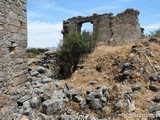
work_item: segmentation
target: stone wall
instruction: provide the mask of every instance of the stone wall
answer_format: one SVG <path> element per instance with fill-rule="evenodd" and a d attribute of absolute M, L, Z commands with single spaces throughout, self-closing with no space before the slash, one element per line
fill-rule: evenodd
<path fill-rule="evenodd" d="M 4 89 L 3 88 L 10 86 L 10 85 L 15 86 L 24 82 L 27 80 L 27 61 L 25 57 L 26 57 L 26 51 L 25 49 L 27 45 L 27 23 L 26 4 L 26 0 L 0 0 L 0 91 Z"/>
<path fill-rule="evenodd" d="M 142 33 L 140 25 L 138 21 L 138 19 L 139 11 L 132 9 L 128 9 L 123 12 L 115 16 L 114 17 L 112 13 L 107 14 L 103 14 L 97 15 L 99 14 L 94 14 L 91 16 L 84 17 L 80 16 L 71 18 L 65 21 L 63 21 L 63 28 L 62 33 L 64 36 L 69 33 L 72 32 L 76 32 L 80 33 L 81 31 L 82 24 L 87 22 L 91 22 L 93 25 L 93 31 L 97 37 L 98 42 L 104 42 L 108 44 L 106 45 L 118 45 L 126 43 L 129 43 L 136 40 L 142 36 Z"/>

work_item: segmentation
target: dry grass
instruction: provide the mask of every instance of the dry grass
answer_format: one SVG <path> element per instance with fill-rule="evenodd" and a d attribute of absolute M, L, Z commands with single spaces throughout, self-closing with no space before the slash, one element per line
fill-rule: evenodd
<path fill-rule="evenodd" d="M 105 46 L 105 45 L 97 47 L 92 53 L 85 58 L 84 67 L 83 69 L 79 69 L 75 71 L 75 72 L 70 79 L 63 81 L 61 81 L 63 84 L 68 82 L 74 85 L 74 89 L 80 92 L 84 95 L 86 95 L 86 91 L 90 89 L 95 88 L 99 86 L 105 86 L 113 90 L 113 86 L 117 83 L 114 79 L 114 73 L 120 70 L 112 65 L 114 61 L 114 59 L 118 57 L 119 55 L 120 60 L 124 62 L 128 57 L 129 53 L 130 54 L 133 43 L 129 45 L 112 47 L 110 46 Z M 133 82 L 124 84 L 129 87 L 131 87 L 131 83 L 133 83 L 137 83 L 141 85 L 143 89 L 139 92 L 135 92 L 135 94 L 133 98 L 135 102 L 136 109 L 135 113 L 140 114 L 144 113 L 148 113 L 148 107 L 153 104 L 152 100 L 154 96 L 160 94 L 160 92 L 152 92 L 152 91 L 148 89 L 149 85 L 149 79 L 147 74 L 143 75 L 137 74 L 138 75 L 134 77 Z M 160 66 L 160 47 L 159 45 L 154 43 L 150 43 L 150 46 L 149 51 L 156 51 L 156 56 L 154 57 L 149 57 L 153 64 Z M 142 57 L 136 54 L 137 59 L 138 59 L 146 65 L 149 65 L 148 61 L 144 56 Z M 113 103 L 117 102 L 115 101 L 117 100 L 121 98 L 121 96 L 116 95 L 112 95 L 115 97 Z M 131 119 L 127 118 L 123 118 L 121 119 L 130 120 L 136 120 L 132 118 Z M 153 70 L 150 65 L 150 67 L 149 72 L 153 72 Z M 102 70 L 99 71 L 96 70 L 97 66 Z M 113 94 L 116 94 L 120 91 L 113 91 Z M 93 81 L 95 82 L 90 82 Z M 139 120 L 141 119 L 140 117 Z"/>
<path fill-rule="evenodd" d="M 120 66 L 119 67 L 113 66 L 114 60 L 117 58 L 119 58 L 121 62 L 124 62 L 130 58 L 128 57 L 131 52 L 132 47 L 135 43 L 127 45 L 114 47 L 110 46 L 107 46 L 103 45 L 99 46 L 90 54 L 84 59 L 84 68 L 82 69 L 77 69 L 73 75 L 69 79 L 60 81 L 62 88 L 67 82 L 71 83 L 74 87 L 74 91 L 79 91 L 82 95 L 86 96 L 86 91 L 92 89 L 96 88 L 100 86 L 105 86 L 110 89 L 112 93 L 111 104 L 110 104 L 113 109 L 113 105 L 119 100 L 122 99 L 122 95 L 120 93 L 125 90 L 123 89 L 113 89 L 115 85 L 115 84 L 119 83 L 124 84 L 124 83 L 117 81 L 114 80 L 114 74 L 121 71 Z M 146 73 L 142 75 L 138 73 L 137 72 L 131 82 L 125 83 L 125 85 L 129 88 L 131 88 L 131 83 L 136 83 L 140 84 L 143 89 L 141 91 L 137 92 L 134 93 L 133 99 L 135 102 L 136 110 L 133 114 L 144 114 L 148 113 L 148 107 L 153 104 L 154 104 L 152 100 L 155 96 L 160 94 L 160 92 L 152 92 L 152 91 L 148 89 L 150 84 L 149 79 L 150 73 L 153 73 L 153 69 L 150 65 L 146 57 L 144 56 L 140 56 L 136 53 L 133 54 L 135 54 L 135 58 L 141 61 L 144 65 L 148 69 L 148 73 Z M 149 51 L 153 51 L 157 53 L 155 57 L 149 57 L 153 65 L 160 66 L 160 47 L 158 44 L 154 43 L 150 43 L 150 46 Z M 121 120 L 145 120 L 145 118 L 131 118 L 127 117 L 128 112 L 123 113 L 127 114 L 122 117 L 114 118 L 112 119 Z M 74 102 L 70 102 L 69 104 L 72 109 L 78 112 L 80 108 L 79 104 Z M 45 87 L 49 89 L 51 88 L 55 89 L 57 89 L 52 86 Z M 94 111 L 87 111 L 90 113 L 95 115 Z M 33 64 L 32 63 L 31 67 L 35 67 L 37 65 Z M 104 114 L 103 115 L 107 117 L 108 113 Z M 142 49 L 145 47 L 141 45 Z"/>
<path fill-rule="evenodd" d="M 120 59 L 125 59 L 126 55 L 130 52 L 130 47 L 133 45 L 129 45 L 125 46 L 119 46 L 115 47 L 107 46 L 100 46 L 95 49 L 92 54 L 88 55 L 84 63 L 85 65 L 84 69 L 79 69 L 72 75 L 71 79 L 66 80 L 65 82 L 70 82 L 75 86 L 74 88 L 78 90 L 82 90 L 85 91 L 89 89 L 87 88 L 94 88 L 100 86 L 110 86 L 110 84 L 115 84 L 113 80 L 113 75 L 114 69 L 112 65 L 112 64 L 114 60 L 117 56 L 118 55 L 122 58 Z M 100 66 L 102 70 L 100 71 L 102 72 L 98 72 L 96 69 L 97 66 Z M 93 85 L 89 83 L 92 81 L 96 81 L 98 83 Z"/>

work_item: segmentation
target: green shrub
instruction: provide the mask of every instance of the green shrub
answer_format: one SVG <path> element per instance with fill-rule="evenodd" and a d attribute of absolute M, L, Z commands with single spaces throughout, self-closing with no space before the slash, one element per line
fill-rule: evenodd
<path fill-rule="evenodd" d="M 83 50 L 85 50 L 84 53 L 90 53 L 93 49 L 95 45 L 96 41 L 96 35 L 93 35 L 93 33 L 85 31 L 83 31 L 81 37 L 82 35 L 82 42 L 85 49 Z"/>
<path fill-rule="evenodd" d="M 38 48 L 29 48 L 25 51 L 29 54 L 28 55 L 29 58 L 34 57 L 41 54 L 42 53 L 46 52 L 47 50 L 48 52 L 48 49 Z"/>
<path fill-rule="evenodd" d="M 67 34 L 63 40 L 63 43 L 59 45 L 60 51 L 58 55 L 59 57 L 59 63 L 58 63 L 61 69 L 61 71 L 60 72 L 64 79 L 70 76 L 76 69 L 77 65 L 79 62 L 80 58 L 86 54 L 87 53 L 91 52 L 95 45 L 95 38 L 94 38 L 92 33 L 84 31 L 83 30 L 82 35 L 78 33 L 71 33 Z"/>
<path fill-rule="evenodd" d="M 160 29 L 157 29 L 159 30 L 155 30 L 154 32 L 151 32 L 150 36 L 160 38 Z"/>

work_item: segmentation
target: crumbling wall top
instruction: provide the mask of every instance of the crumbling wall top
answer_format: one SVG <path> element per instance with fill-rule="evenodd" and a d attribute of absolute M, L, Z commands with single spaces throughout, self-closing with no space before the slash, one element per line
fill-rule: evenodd
<path fill-rule="evenodd" d="M 143 33 L 142 33 L 138 18 L 139 13 L 141 13 L 137 10 L 131 9 L 126 9 L 126 10 L 121 13 L 120 13 L 115 16 L 114 17 L 112 13 L 98 14 L 95 13 L 91 16 L 87 16 L 85 17 L 81 16 L 69 18 L 68 20 L 64 21 L 63 22 L 63 28 L 62 33 L 64 36 L 69 33 L 72 32 L 76 32 L 80 33 L 81 32 L 81 28 L 83 23 L 89 22 L 93 24 L 93 32 L 96 32 L 97 37 L 97 41 L 102 42 L 102 41 L 107 43 L 108 45 L 111 44 L 117 45 L 120 43 L 127 43 L 133 41 L 134 41 L 142 36 Z"/>

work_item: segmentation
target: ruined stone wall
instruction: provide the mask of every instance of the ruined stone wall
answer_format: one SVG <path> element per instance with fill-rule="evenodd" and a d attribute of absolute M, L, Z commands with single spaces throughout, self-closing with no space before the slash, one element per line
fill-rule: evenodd
<path fill-rule="evenodd" d="M 142 33 L 140 25 L 138 21 L 138 19 L 139 11 L 132 9 L 128 9 L 123 12 L 115 16 L 112 15 L 114 14 L 103 14 L 97 15 L 99 14 L 94 14 L 91 16 L 84 17 L 80 16 L 71 18 L 63 22 L 63 28 L 62 32 L 64 36 L 69 33 L 72 32 L 76 32 L 80 33 L 81 31 L 82 24 L 87 22 L 91 22 L 93 25 L 93 32 L 96 33 L 98 42 L 104 42 L 108 44 L 106 45 L 118 45 L 122 44 L 129 43 L 136 40 L 142 36 Z"/>
<path fill-rule="evenodd" d="M 4 90 L 2 89 L 11 85 L 15 86 L 24 82 L 27 80 L 27 61 L 25 57 L 26 56 L 26 52 L 25 49 L 27 45 L 27 24 L 26 5 L 26 0 L 0 0 L 0 90 Z"/>
<path fill-rule="evenodd" d="M 118 44 L 129 43 L 135 40 L 136 40 L 142 36 L 142 33 L 140 25 L 138 21 L 138 19 L 139 11 L 131 9 L 127 9 L 127 10 L 119 14 L 114 17 L 113 16 L 111 28 L 113 34 L 111 40 L 110 38 L 110 43 L 114 45 L 114 44 Z"/>

